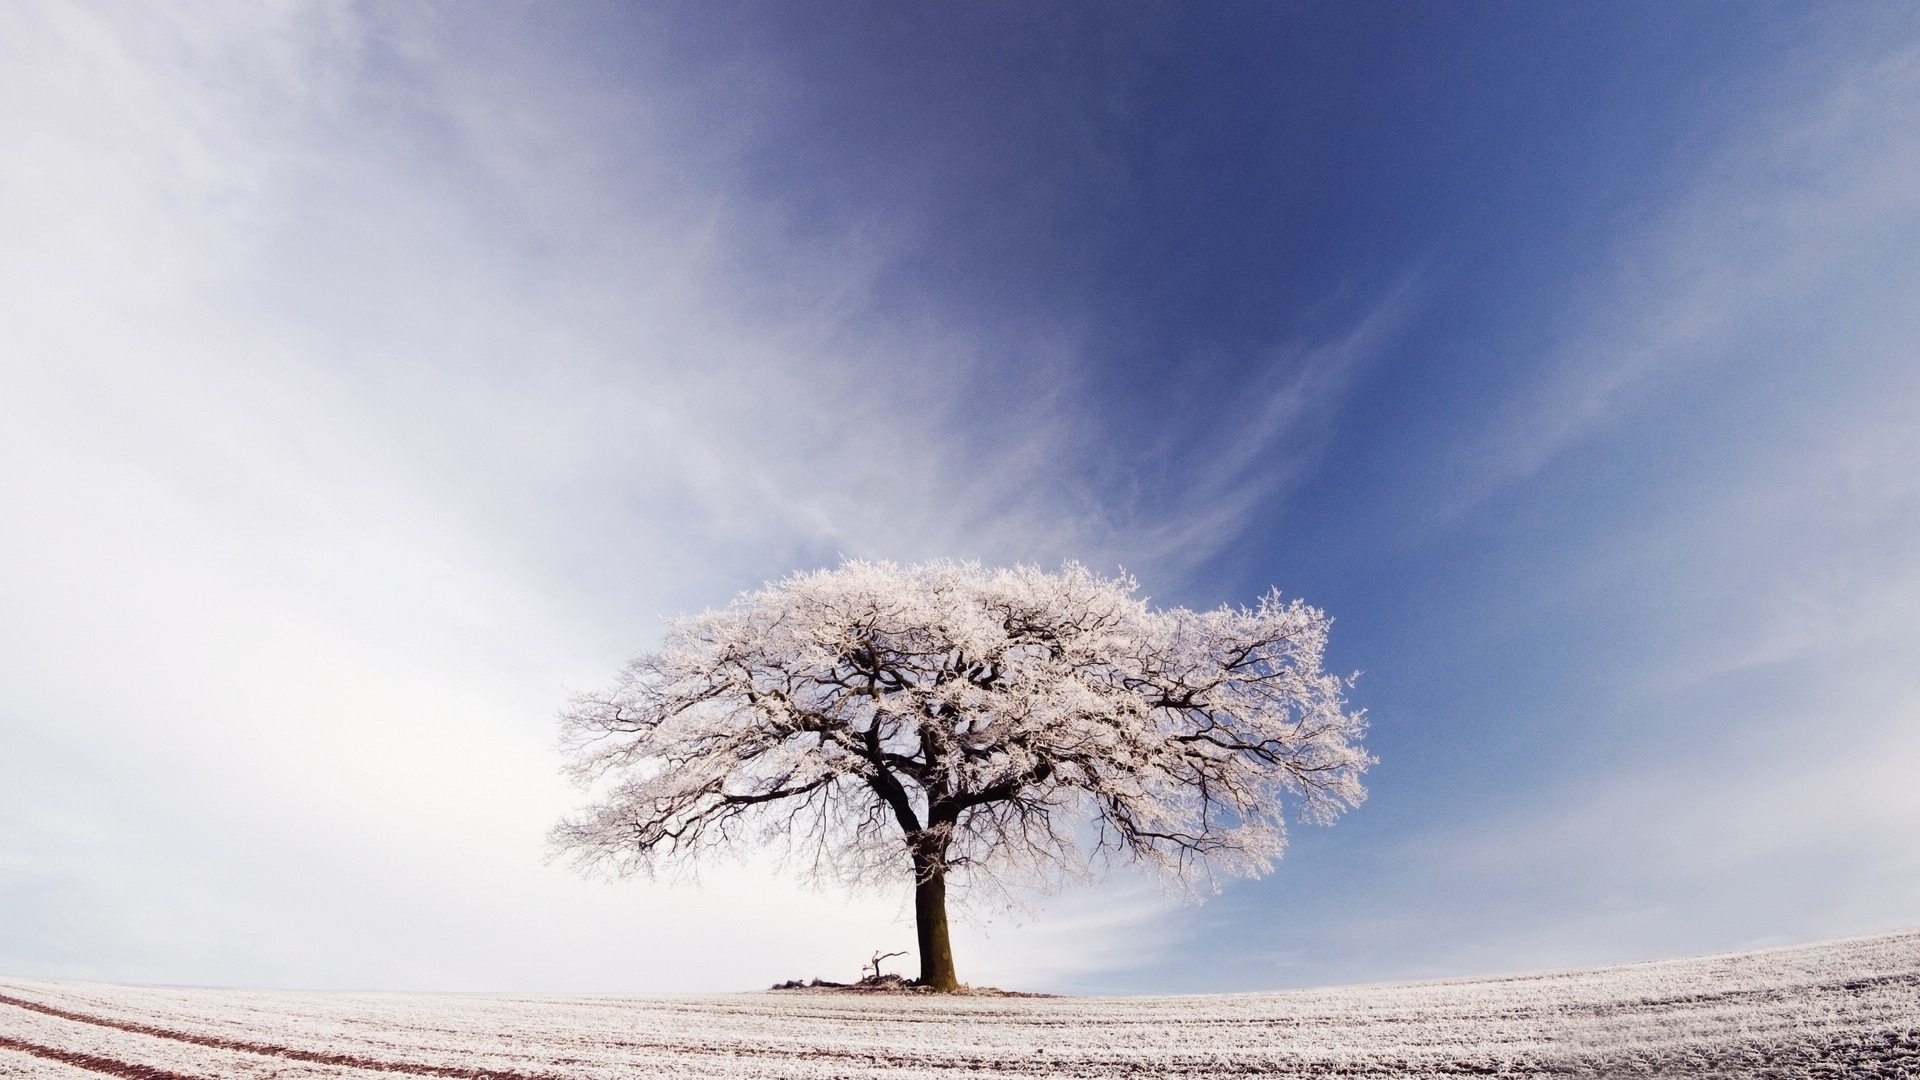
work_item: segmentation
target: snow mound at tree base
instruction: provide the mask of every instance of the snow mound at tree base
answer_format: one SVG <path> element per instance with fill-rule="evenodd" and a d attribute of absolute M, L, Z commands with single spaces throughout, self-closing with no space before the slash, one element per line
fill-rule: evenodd
<path fill-rule="evenodd" d="M 868 994 L 900 994 L 923 995 L 940 993 L 930 987 L 900 975 L 886 974 L 876 977 L 868 976 L 855 983 L 841 983 L 815 978 L 807 981 L 793 980 L 774 984 L 770 989 L 774 991 L 796 991 Z M 1058 996 L 1049 994 L 1006 990 L 993 987 L 974 987 L 964 984 L 955 990 L 946 992 L 953 995 L 1016 998 L 1044 998 Z"/>

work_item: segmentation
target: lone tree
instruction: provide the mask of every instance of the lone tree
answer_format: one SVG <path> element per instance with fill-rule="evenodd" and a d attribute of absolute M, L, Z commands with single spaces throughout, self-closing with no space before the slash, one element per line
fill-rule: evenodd
<path fill-rule="evenodd" d="M 739 597 L 727 608 L 673 621 L 661 650 L 633 658 L 610 689 L 576 696 L 561 713 L 567 775 L 593 794 L 591 804 L 553 829 L 552 843 L 584 869 L 628 876 L 729 847 L 774 842 L 814 877 L 852 885 L 912 881 L 922 986 L 957 989 L 947 918 L 947 885 L 1047 885 L 1118 856 L 1150 864 L 1190 889 L 1217 876 L 1267 873 L 1285 845 L 1283 801 L 1302 819 L 1326 824 L 1364 798 L 1363 714 L 1345 710 L 1344 681 L 1320 670 L 1329 619 L 1320 610 L 1268 593 L 1254 609 L 1152 610 L 1130 577 L 1102 578 L 1071 562 L 1057 572 L 940 561 L 910 566 L 850 561 L 833 570 L 804 573 Z"/>

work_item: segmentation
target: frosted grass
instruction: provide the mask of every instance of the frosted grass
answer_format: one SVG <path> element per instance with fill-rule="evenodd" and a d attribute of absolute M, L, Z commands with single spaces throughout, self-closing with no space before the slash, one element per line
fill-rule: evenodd
<path fill-rule="evenodd" d="M 1920 1077 L 1920 930 L 1782 949 L 1530 975 L 1245 994 L 1128 998 L 1010 998 L 786 992 L 630 997 L 322 993 L 154 988 L 0 977 L 0 1076 L 370 1077 L 411 1075 L 512 1078 L 689 1077 L 934 1077 L 1620 1075 Z M 72 1055 L 93 1055 L 92 1065 L 72 1066 Z"/>

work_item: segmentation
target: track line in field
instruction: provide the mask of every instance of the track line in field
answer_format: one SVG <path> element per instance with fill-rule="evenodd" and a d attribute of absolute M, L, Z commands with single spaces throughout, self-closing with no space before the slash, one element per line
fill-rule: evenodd
<path fill-rule="evenodd" d="M 0 994 L 0 1003 L 64 1020 L 93 1025 L 215 1049 L 237 1051 L 307 1063 L 457 1080 L 568 1080 L 554 1074 L 389 1061 L 352 1055 L 307 1050 L 198 1034 L 86 1014 Z M 199 1080 L 156 1069 L 149 1072 L 109 1073 L 146 1080 Z M 111 1062 L 103 1057 L 97 1060 L 125 1068 L 146 1069 L 150 1067 Z M 23 1043 L 18 1048 L 30 1053 L 40 1053 Z M 53 1054 L 68 1054 L 74 1052 L 46 1049 Z M 110 1071 L 82 1064 L 97 1071 Z"/>
<path fill-rule="evenodd" d="M 0 1003 L 56 1018 L 216 1049 L 244 1052 L 302 1062 L 456 1080 L 571 1080 L 565 1075 L 392 1061 L 204 1035 L 88 1014 L 0 994 Z M 801 1060 L 835 1059 L 870 1068 L 914 1066 L 965 1070 L 971 1072 L 1029 1071 L 1036 1062 L 977 1057 L 944 1058 L 940 1056 L 895 1055 L 876 1050 L 809 1047 L 789 1050 L 766 1048 L 760 1057 L 770 1065 L 782 1058 Z M 736 1049 L 675 1043 L 616 1040 L 612 1045 L 679 1054 L 725 1057 L 737 1056 Z M 1107 1062 L 1125 1072 L 1131 1069 L 1131 1062 Z M 1057 1067 L 1067 1062 L 1047 1062 Z"/>
<path fill-rule="evenodd" d="M 93 1054 L 56 1048 L 0 1035 L 0 1047 L 44 1059 L 56 1061 L 101 1074 L 135 1080 L 204 1080 L 204 1078 L 170 1071 L 152 1066 L 126 1062 Z"/>

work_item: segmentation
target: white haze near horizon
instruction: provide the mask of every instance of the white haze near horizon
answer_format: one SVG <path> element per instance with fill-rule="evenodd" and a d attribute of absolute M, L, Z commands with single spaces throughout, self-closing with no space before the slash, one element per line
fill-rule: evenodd
<path fill-rule="evenodd" d="M 806 890 L 762 864 L 707 868 L 702 885 L 586 882 L 543 862 L 543 831 L 576 797 L 557 777 L 551 714 L 568 689 L 598 685 L 670 615 L 837 555 L 1088 561 L 1174 582 L 1232 544 L 1259 502 L 1285 490 L 1183 492 L 1161 522 L 1117 534 L 1109 509 L 1078 480 L 1090 456 L 1074 390 L 1089 374 L 1071 325 L 1017 327 L 1026 364 L 1001 416 L 979 417 L 902 370 L 1010 376 L 991 356 L 1008 342 L 935 311 L 876 311 L 868 292 L 888 253 L 886 221 L 823 248 L 788 241 L 793 224 L 728 184 L 730 121 L 680 115 L 664 86 L 623 96 L 462 33 L 448 7 L 367 12 L 329 5 L 108 7 L 23 4 L 0 13 L 0 264 L 7 314 L 0 328 L 0 673 L 0 972 L 182 984 L 557 991 L 737 989 L 788 976 L 846 975 L 872 951 L 911 944 L 899 898 Z M 1637 408 L 1709 373 L 1796 363 L 1795 348 L 1845 351 L 1833 391 L 1784 460 L 1740 457 L 1713 491 L 1676 499 L 1629 531 L 1601 527 L 1568 592 L 1605 591 L 1630 567 L 1657 562 L 1677 587 L 1631 678 L 1666 710 L 1684 705 L 1719 718 L 1501 818 L 1466 816 L 1455 831 L 1376 841 L 1453 890 L 1372 897 L 1323 932 L 1388 940 L 1426 904 L 1496 901 L 1503 881 L 1553 876 L 1569 849 L 1624 883 L 1664 875 L 1717 896 L 1740 891 L 1748 863 L 1801 859 L 1810 884 L 1777 900 L 1781 937 L 1867 932 L 1920 919 L 1920 664 L 1920 363 L 1916 361 L 1920 67 L 1910 46 L 1811 96 L 1820 108 L 1755 122 L 1715 159 L 1730 172 L 1771 152 L 1814 163 L 1792 181 L 1735 183 L 1702 165 L 1697 189 L 1629 229 L 1580 290 L 1549 361 L 1461 451 L 1435 529 L 1546 475 Z M 1126 969 L 1174 962 L 1188 913 L 1125 877 L 959 933 L 963 979 L 1006 985 L 1098 990 Z M 1349 978 L 1463 973 L 1728 947 L 1692 916 L 1643 906 L 1566 925 L 1538 907 L 1404 969 L 1359 947 Z M 1418 285 L 1391 289 L 1368 321 L 1320 346 L 1327 400 L 1419 303 Z M 1801 225 L 1767 252 L 1765 289 L 1731 289 L 1748 223 L 1785 214 Z M 1804 339 L 1765 338 L 1786 300 L 1816 292 L 1851 320 Z M 1287 388 L 1236 460 L 1294 455 Z M 1730 696 L 1729 672 L 1790 671 L 1794 683 Z M 641 144 L 610 152 L 595 136 L 614 114 Z"/>

